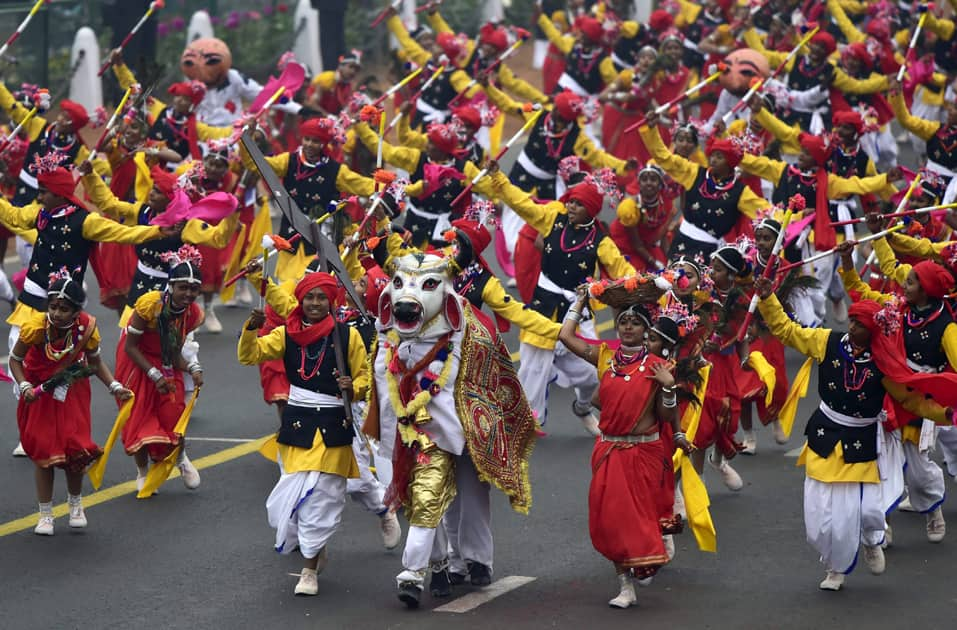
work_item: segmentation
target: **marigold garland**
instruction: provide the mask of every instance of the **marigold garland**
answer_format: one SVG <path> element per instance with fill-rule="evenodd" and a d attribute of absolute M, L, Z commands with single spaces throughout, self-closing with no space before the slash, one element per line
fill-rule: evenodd
<path fill-rule="evenodd" d="M 401 340 L 395 330 L 391 330 L 386 335 L 389 343 L 386 344 L 385 373 L 389 397 L 397 418 L 413 416 L 430 402 L 433 397 L 433 390 L 437 393 L 442 391 L 447 383 L 452 371 L 452 361 L 450 360 L 452 352 L 452 345 L 449 341 L 446 354 L 441 372 L 433 380 L 434 372 L 430 371 L 431 365 L 426 369 L 420 383 L 421 391 L 415 395 L 408 405 L 403 405 L 399 393 L 399 385 L 398 380 L 390 367 L 395 359 L 395 352 Z M 421 387 L 424 383 L 427 387 Z"/>

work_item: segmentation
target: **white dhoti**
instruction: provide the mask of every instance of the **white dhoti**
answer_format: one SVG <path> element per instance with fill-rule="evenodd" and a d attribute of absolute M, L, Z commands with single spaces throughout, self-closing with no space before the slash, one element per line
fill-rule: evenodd
<path fill-rule="evenodd" d="M 518 373 L 531 409 L 536 413 L 540 424 L 544 426 L 547 419 L 547 395 L 549 385 L 553 382 L 561 388 L 575 387 L 577 401 L 582 405 L 590 404 L 592 396 L 598 385 L 597 373 L 594 366 L 570 352 L 561 342 L 557 342 L 553 350 L 544 349 L 525 343 L 520 343 L 520 352 L 521 362 Z M 596 338 L 593 320 L 581 323 L 580 329 L 582 336 Z"/>
<path fill-rule="evenodd" d="M 939 427 L 937 437 L 937 443 L 943 456 L 946 466 L 948 475 L 957 476 L 957 428 L 953 427 Z"/>
<path fill-rule="evenodd" d="M 357 434 L 353 440 L 352 448 L 359 470 L 359 478 L 347 479 L 346 491 L 351 498 L 369 511 L 381 515 L 388 511 L 383 501 L 385 489 L 373 473 L 371 469 L 373 462 L 373 458 L 370 452 L 371 445 L 362 437 Z"/>
<path fill-rule="evenodd" d="M 882 433 L 882 441 L 878 456 L 878 464 L 881 480 L 882 510 L 885 515 L 893 511 L 902 500 L 904 489 L 904 473 L 905 461 L 902 443 L 899 429 L 889 432 L 879 429 Z"/>
<path fill-rule="evenodd" d="M 456 497 L 446 512 L 443 522 L 448 536 L 449 568 L 452 572 L 463 574 L 467 573 L 467 562 L 476 562 L 492 568 L 494 549 L 491 525 L 490 488 L 488 483 L 481 482 L 471 459 L 466 453 L 456 458 L 455 478 L 457 489 Z"/>
<path fill-rule="evenodd" d="M 943 472 L 939 465 L 930 459 L 928 449 L 921 449 L 918 445 L 908 441 L 903 441 L 903 450 L 906 461 L 904 472 L 904 479 L 907 485 L 910 503 L 916 511 L 923 513 L 929 513 L 941 505 L 945 496 L 945 486 Z"/>
<path fill-rule="evenodd" d="M 402 564 L 407 570 L 423 574 L 433 565 L 439 566 L 445 562 L 448 554 L 448 537 L 443 527 L 432 528 L 410 525 L 407 536 L 402 558 Z M 424 581 L 415 580 L 420 586 Z"/>
<path fill-rule="evenodd" d="M 821 561 L 829 571 L 848 573 L 853 570 L 861 543 L 871 546 L 881 544 L 884 538 L 884 513 L 881 508 L 881 484 L 871 483 L 825 483 L 806 477 L 804 489 L 804 515 L 807 540 L 821 556 Z"/>
<path fill-rule="evenodd" d="M 327 543 L 338 527 L 345 503 L 346 477 L 314 471 L 285 474 L 280 460 L 281 476 L 266 501 L 267 515 L 270 526 L 276 529 L 276 550 L 283 554 L 291 553 L 298 547 L 304 558 L 314 558 Z"/>
<path fill-rule="evenodd" d="M 510 259 L 513 259 L 516 245 L 521 230 L 525 223 L 523 219 L 513 210 L 508 206 L 504 206 L 502 211 L 501 224 L 501 229 L 503 234 L 504 240 Z"/>

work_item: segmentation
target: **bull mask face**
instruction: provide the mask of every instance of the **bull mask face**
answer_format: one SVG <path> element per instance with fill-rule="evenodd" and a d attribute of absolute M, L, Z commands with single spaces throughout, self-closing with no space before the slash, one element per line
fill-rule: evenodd
<path fill-rule="evenodd" d="M 460 330 L 463 319 L 462 306 L 454 290 L 449 260 L 430 254 L 410 254 L 396 259 L 390 283 L 382 293 L 379 304 L 379 321 L 382 328 L 393 328 L 402 339 L 436 336 L 452 330 Z"/>

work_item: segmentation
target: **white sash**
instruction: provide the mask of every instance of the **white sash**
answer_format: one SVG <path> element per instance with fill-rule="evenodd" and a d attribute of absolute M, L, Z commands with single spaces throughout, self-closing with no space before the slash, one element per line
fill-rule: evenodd
<path fill-rule="evenodd" d="M 557 178 L 557 173 L 549 173 L 543 170 L 533 163 L 524 150 L 518 155 L 517 162 L 531 175 L 539 179 L 548 181 Z"/>
<path fill-rule="evenodd" d="M 558 80 L 558 85 L 571 91 L 579 96 L 586 97 L 590 96 L 590 93 L 573 78 L 566 73 L 563 73 Z"/>
<path fill-rule="evenodd" d="M 342 399 L 326 394 L 316 392 L 290 384 L 289 395 L 289 404 L 295 406 L 318 408 L 343 407 Z"/>
<path fill-rule="evenodd" d="M 137 263 L 137 270 L 141 272 L 145 275 L 156 278 L 168 278 L 168 274 L 164 271 L 161 271 L 153 268 L 146 265 L 143 262 L 139 261 Z"/>
<path fill-rule="evenodd" d="M 538 283 L 539 287 L 551 293 L 563 296 L 567 301 L 572 302 L 576 297 L 575 292 L 563 289 L 557 285 L 546 276 L 543 272 L 539 272 Z"/>
<path fill-rule="evenodd" d="M 708 243 L 714 245 L 719 245 L 721 239 L 716 238 L 707 232 L 696 226 L 687 220 L 683 220 L 679 226 L 679 232 L 685 236 L 696 241 Z"/>
<path fill-rule="evenodd" d="M 28 172 L 26 167 L 22 167 L 19 174 L 19 179 L 29 186 L 34 189 L 38 189 L 39 187 L 38 180 Z"/>

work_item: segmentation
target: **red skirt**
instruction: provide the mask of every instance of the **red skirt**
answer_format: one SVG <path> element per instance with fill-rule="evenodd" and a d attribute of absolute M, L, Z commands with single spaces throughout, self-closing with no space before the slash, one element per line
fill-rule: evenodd
<path fill-rule="evenodd" d="M 133 245 L 114 243 L 96 243 L 91 250 L 89 260 L 100 288 L 100 303 L 107 308 L 115 310 L 123 308 L 137 267 L 137 255 Z"/>
<path fill-rule="evenodd" d="M 635 444 L 617 444 L 596 440 L 592 458 L 593 475 L 589 491 L 589 529 L 594 548 L 614 563 L 631 568 L 641 568 L 643 576 L 651 575 L 661 566 L 668 562 L 662 539 L 660 516 L 665 499 L 659 496 L 668 484 L 665 472 L 671 470 L 671 458 L 666 455 L 662 440 Z M 673 476 L 670 485 L 673 489 Z"/>
<path fill-rule="evenodd" d="M 124 330 L 118 343 L 115 378 L 136 394 L 131 414 L 122 431 L 122 438 L 126 454 L 131 455 L 145 447 L 152 461 L 161 461 L 176 447 L 181 436 L 172 432 L 185 408 L 183 377 L 180 371 L 174 370 L 165 376 L 174 386 L 174 393 L 161 395 L 146 373 L 131 360 L 124 350 L 126 335 Z M 155 331 L 147 331 L 142 336 L 139 347 L 151 365 L 161 369 L 158 335 Z"/>
<path fill-rule="evenodd" d="M 603 110 L 602 129 L 601 127 L 602 141 L 606 151 L 623 160 L 635 158 L 642 164 L 646 164 L 650 157 L 649 153 L 637 131 L 625 133 L 627 127 L 641 120 L 646 115 L 643 111 L 622 109 L 616 105 L 606 104 Z"/>
<path fill-rule="evenodd" d="M 699 426 L 693 442 L 696 448 L 703 449 L 713 445 L 726 457 L 733 457 L 737 451 L 734 437 L 737 431 L 742 401 L 740 390 L 743 371 L 740 366 L 738 355 L 734 352 L 723 354 L 715 352 L 705 356 L 712 363 L 712 367 L 703 405 Z"/>
<path fill-rule="evenodd" d="M 230 260 L 232 249 L 232 244 L 223 249 L 218 249 L 208 246 L 201 245 L 197 246 L 202 256 L 201 275 L 202 283 L 201 290 L 205 293 L 216 293 L 221 290 L 224 279 L 225 272 Z"/>
<path fill-rule="evenodd" d="M 531 226 L 525 225 L 521 230 L 516 243 L 514 255 L 515 269 L 515 276 L 518 292 L 523 302 L 527 303 L 531 302 L 541 269 L 541 253 L 535 246 L 535 241 L 538 234 Z"/>
<path fill-rule="evenodd" d="M 91 438 L 91 396 L 90 383 L 86 378 L 75 382 L 68 388 L 65 400 L 61 402 L 54 399 L 53 393 L 41 393 L 33 403 L 27 404 L 21 398 L 17 408 L 17 419 L 21 442 L 24 450 L 32 461 L 43 468 L 58 467 L 73 472 L 81 472 L 102 454 L 102 450 Z"/>
<path fill-rule="evenodd" d="M 635 269 L 637 272 L 656 271 L 654 270 L 649 270 L 646 261 L 641 258 L 633 247 L 626 227 L 616 218 L 611 224 L 609 228 L 610 237 L 622 254 Z M 655 260 L 666 261 L 668 257 L 660 246 L 649 247 L 645 242 L 645 246 L 649 253 Z"/>
<path fill-rule="evenodd" d="M 787 397 L 789 389 L 789 383 L 786 368 L 784 346 L 778 339 L 769 334 L 759 336 L 750 345 L 750 351 L 760 351 L 775 370 L 775 386 L 772 396 L 772 402 L 770 406 L 766 406 L 763 385 L 754 372 L 745 372 L 748 376 L 742 391 L 746 402 L 753 400 L 757 407 L 760 421 L 765 425 L 776 419 Z M 756 392 L 756 386 L 761 388 Z"/>
<path fill-rule="evenodd" d="M 546 95 L 552 95 L 558 86 L 558 82 L 566 67 L 566 60 L 564 54 L 552 44 L 549 44 L 548 50 L 544 60 L 542 69 L 543 77 L 543 90 Z"/>

